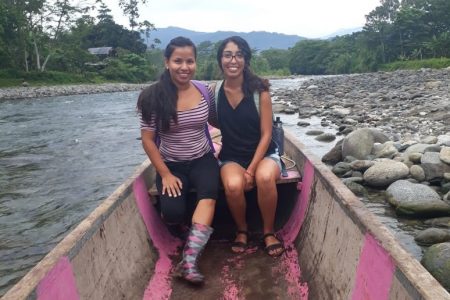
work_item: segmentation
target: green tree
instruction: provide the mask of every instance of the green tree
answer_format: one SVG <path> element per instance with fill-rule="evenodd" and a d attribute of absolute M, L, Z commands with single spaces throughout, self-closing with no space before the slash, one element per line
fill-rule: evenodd
<path fill-rule="evenodd" d="M 136 54 L 125 51 L 122 54 L 119 48 L 119 53 L 121 53 L 118 58 L 111 58 L 107 59 L 107 67 L 99 73 L 109 80 L 123 81 L 128 82 L 145 82 L 150 80 L 155 77 L 155 68 L 148 63 L 144 58 Z"/>
<path fill-rule="evenodd" d="M 122 8 L 124 15 L 128 16 L 130 26 L 132 31 L 138 26 L 139 13 L 139 9 L 138 6 L 141 1 L 143 5 L 144 4 L 148 1 L 146 0 L 140 0 L 142 1 L 136 0 L 119 0 L 119 6 Z"/>
<path fill-rule="evenodd" d="M 389 45 L 390 39 L 393 35 L 392 23 L 393 23 L 396 17 L 397 11 L 400 5 L 398 0 L 381 0 L 381 5 L 377 7 L 366 16 L 366 23 L 364 29 L 369 35 L 373 35 L 376 39 L 379 45 L 379 49 L 381 49 L 382 62 L 384 63 L 388 60 L 387 45 Z"/>
<path fill-rule="evenodd" d="M 270 67 L 268 62 L 267 59 L 260 55 L 254 54 L 252 59 L 251 62 L 251 67 L 254 72 L 259 75 L 270 75 Z"/>
<path fill-rule="evenodd" d="M 440 36 L 434 36 L 428 41 L 423 44 L 425 48 L 431 52 L 432 53 L 432 57 L 436 58 L 439 57 L 450 57 L 450 32 L 444 32 L 440 34 L 438 35 Z"/>
<path fill-rule="evenodd" d="M 50 58 L 59 47 L 59 39 L 61 34 L 71 26 L 81 12 L 86 10 L 84 8 L 71 5 L 70 0 L 57 0 L 53 3 L 45 2 L 44 6 L 40 13 L 38 25 L 32 31 L 32 41 L 34 48 L 36 63 L 36 67 L 38 71 L 45 71 L 46 66 Z M 44 59 L 41 65 L 41 57 Z"/>
<path fill-rule="evenodd" d="M 148 21 L 146 19 L 145 21 L 139 24 L 139 26 L 141 30 L 144 34 L 145 38 L 145 43 L 148 49 L 149 48 L 154 48 L 155 43 L 156 44 L 158 44 L 161 42 L 157 39 L 153 39 L 152 43 L 150 43 L 149 38 L 150 40 L 150 35 L 151 31 L 157 30 L 156 29 L 154 25 Z"/>
<path fill-rule="evenodd" d="M 220 78 L 221 74 L 218 64 L 216 60 L 216 55 L 220 42 L 216 43 L 213 43 L 209 41 L 205 41 L 197 45 L 197 67 L 196 78 L 203 80 L 209 80 L 216 79 Z"/>
<path fill-rule="evenodd" d="M 150 66 L 151 65 L 155 70 L 155 76 L 151 79 L 156 79 L 164 70 L 165 65 L 164 63 L 164 59 L 163 50 L 156 48 L 155 49 L 151 49 L 147 51 L 144 55 L 144 57 Z"/>
<path fill-rule="evenodd" d="M 351 35 L 346 35 L 337 37 L 330 41 L 329 48 L 330 48 L 326 74 L 342 74 L 349 73 L 353 72 L 354 63 L 356 56 L 358 52 L 356 45 L 357 34 L 353 34 Z"/>
<path fill-rule="evenodd" d="M 330 42 L 325 40 L 302 40 L 297 43 L 291 50 L 290 56 L 289 65 L 290 72 L 294 74 L 313 75 L 317 75 L 326 74 L 327 67 L 327 63 L 330 56 Z"/>
<path fill-rule="evenodd" d="M 273 70 L 281 70 L 287 68 L 289 68 L 289 50 L 285 49 L 267 49 L 269 50 L 265 50 L 261 51 L 260 55 L 267 60 L 270 69 Z"/>
<path fill-rule="evenodd" d="M 423 11 L 413 7 L 403 7 L 398 13 L 397 17 L 394 24 L 399 36 L 399 57 L 407 58 L 411 56 L 414 51 L 420 51 L 423 46 L 424 41 L 428 39 L 429 30 L 429 26 L 423 22 L 425 15 Z"/>
<path fill-rule="evenodd" d="M 116 23 L 108 20 L 100 22 L 93 26 L 88 34 L 84 36 L 83 40 L 83 44 L 88 48 L 97 47 L 112 47 L 116 48 L 118 47 L 126 49 L 132 52 L 141 54 L 144 53 L 147 47 L 143 42 L 140 35 L 138 31 L 131 31 Z"/>
<path fill-rule="evenodd" d="M 8 61 L 0 62 L 0 65 L 17 69 L 29 70 L 29 63 L 31 60 L 30 54 L 32 50 L 31 45 L 32 37 L 32 33 L 39 24 L 37 16 L 41 15 L 45 2 L 42 0 L 21 1 L 17 0 L 2 0 L 0 3 L 0 22 L 2 29 L 0 37 L 4 46 L 0 52 L 7 58 Z"/>

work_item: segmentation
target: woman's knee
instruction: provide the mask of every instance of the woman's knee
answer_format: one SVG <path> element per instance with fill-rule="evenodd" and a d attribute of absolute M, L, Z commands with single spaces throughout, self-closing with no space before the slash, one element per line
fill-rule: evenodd
<path fill-rule="evenodd" d="M 243 179 L 239 178 L 237 176 L 232 178 L 227 178 L 223 183 L 226 195 L 238 195 L 244 192 L 244 187 L 245 187 Z"/>
<path fill-rule="evenodd" d="M 274 175 L 269 172 L 265 173 L 266 172 L 256 172 L 255 177 L 256 184 L 258 188 L 269 188 L 276 185 L 276 179 Z"/>
<path fill-rule="evenodd" d="M 279 168 L 276 164 L 272 159 L 264 158 L 259 164 L 255 173 L 255 181 L 258 188 L 272 188 L 276 185 L 276 181 L 279 176 L 280 172 Z"/>

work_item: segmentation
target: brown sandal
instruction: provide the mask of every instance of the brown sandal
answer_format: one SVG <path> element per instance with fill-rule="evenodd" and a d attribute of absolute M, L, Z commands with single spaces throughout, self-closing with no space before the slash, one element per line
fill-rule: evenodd
<path fill-rule="evenodd" d="M 274 257 L 278 257 L 285 252 L 285 248 L 283 244 L 277 236 L 273 233 L 268 233 L 263 235 L 263 242 L 265 246 L 264 251 L 270 256 L 276 258 Z M 280 242 L 272 244 L 268 246 L 266 245 L 265 241 L 268 236 L 272 236 L 276 238 Z"/>
<path fill-rule="evenodd" d="M 237 253 L 239 254 L 245 252 L 245 251 L 248 247 L 248 243 L 246 243 L 239 241 L 233 241 L 231 245 L 231 250 L 233 253 Z M 248 232 L 244 230 L 238 230 L 236 233 L 236 238 L 237 236 L 237 235 L 242 234 L 246 236 L 248 240 Z M 233 248 L 237 249 L 239 250 L 233 250 Z"/>

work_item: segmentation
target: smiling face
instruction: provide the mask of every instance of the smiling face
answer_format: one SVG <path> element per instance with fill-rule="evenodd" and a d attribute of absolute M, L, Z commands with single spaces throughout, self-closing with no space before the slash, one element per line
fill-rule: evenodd
<path fill-rule="evenodd" d="M 171 78 L 175 85 L 180 86 L 184 85 L 189 84 L 190 80 L 193 79 L 195 73 L 196 67 L 195 50 L 190 46 L 186 46 L 182 47 L 176 47 L 169 58 L 165 60 L 165 65 L 168 70 L 170 74 Z"/>
<path fill-rule="evenodd" d="M 243 76 L 243 72 L 245 65 L 245 60 L 243 52 L 239 49 L 238 45 L 230 41 L 226 45 L 222 53 L 221 61 L 221 65 L 223 72 L 225 78 L 237 78 Z"/>

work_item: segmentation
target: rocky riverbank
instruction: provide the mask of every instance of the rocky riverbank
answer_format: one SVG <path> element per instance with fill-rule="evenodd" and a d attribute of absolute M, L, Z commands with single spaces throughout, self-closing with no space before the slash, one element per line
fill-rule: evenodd
<path fill-rule="evenodd" d="M 322 158 L 342 180 L 344 184 L 358 196 L 367 198 L 368 193 L 367 188 L 383 190 L 386 202 L 394 208 L 398 216 L 424 220 L 429 228 L 416 233 L 415 239 L 419 245 L 430 246 L 423 255 L 422 263 L 442 284 L 446 289 L 450 290 L 450 69 L 438 70 L 423 69 L 419 71 L 403 71 L 317 78 L 304 82 L 301 87 L 293 90 L 279 90 L 274 93 L 274 98 L 279 104 L 290 103 L 289 107 L 276 105 L 275 107 L 288 113 L 298 113 L 300 119 L 306 119 L 312 116 L 320 117 L 324 126 L 332 123 L 339 127 L 339 138 L 333 149 Z M 318 140 L 328 141 L 336 139 L 336 136 L 315 131 Z M 298 126 L 309 126 L 306 120 L 299 120 Z"/>
<path fill-rule="evenodd" d="M 385 72 L 334 76 L 314 78 L 306 81 L 299 88 L 292 90 L 279 90 L 275 92 L 275 102 L 283 103 L 288 102 L 292 105 L 287 111 L 299 112 L 299 118 L 306 118 L 314 115 L 322 117 L 324 123 L 332 123 L 345 126 L 365 126 L 378 128 L 396 135 L 396 139 L 402 138 L 406 139 L 423 135 L 437 135 L 444 134 L 450 130 L 450 68 L 438 70 L 424 69 L 417 71 L 407 71 Z"/>
<path fill-rule="evenodd" d="M 107 83 L 105 84 L 96 84 L 68 85 L 52 86 L 30 87 L 24 87 L 2 88 L 0 90 L 0 100 L 35 98 L 57 96 L 84 94 L 106 93 L 131 91 L 140 90 L 149 85 L 147 84 L 137 84 L 115 83 Z"/>

